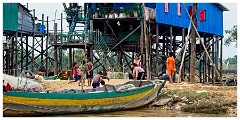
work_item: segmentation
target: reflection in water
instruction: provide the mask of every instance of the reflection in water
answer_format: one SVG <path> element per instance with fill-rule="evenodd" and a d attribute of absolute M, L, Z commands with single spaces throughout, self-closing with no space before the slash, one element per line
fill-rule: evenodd
<path fill-rule="evenodd" d="M 143 108 L 126 111 L 120 111 L 104 113 L 94 114 L 78 114 L 64 115 L 60 115 L 56 117 L 237 117 L 235 116 L 226 115 L 212 114 L 208 114 L 192 113 L 188 113 L 179 111 L 167 110 L 163 110 L 159 108 L 155 107 L 151 108 Z"/>

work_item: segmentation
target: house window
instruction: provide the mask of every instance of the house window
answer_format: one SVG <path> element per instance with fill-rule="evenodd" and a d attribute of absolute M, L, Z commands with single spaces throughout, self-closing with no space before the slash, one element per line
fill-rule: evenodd
<path fill-rule="evenodd" d="M 169 11 L 168 3 L 165 3 L 165 13 L 168 13 Z"/>
<path fill-rule="evenodd" d="M 177 5 L 177 15 L 180 16 L 181 16 L 181 6 L 179 2 Z"/>
<path fill-rule="evenodd" d="M 200 19 L 201 23 L 202 21 L 206 21 L 206 10 L 200 10 Z"/>
<path fill-rule="evenodd" d="M 189 9 L 189 14 L 191 18 L 192 15 L 192 6 L 190 6 Z"/>

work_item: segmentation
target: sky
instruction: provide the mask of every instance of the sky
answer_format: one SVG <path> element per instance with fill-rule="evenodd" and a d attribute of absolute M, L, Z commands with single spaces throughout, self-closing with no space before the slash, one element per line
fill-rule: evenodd
<path fill-rule="evenodd" d="M 28 7 L 30 10 L 35 9 L 36 18 L 37 16 L 39 20 L 44 12 L 45 18 L 46 21 L 46 16 L 49 16 L 49 20 L 54 20 L 55 18 L 55 11 L 56 13 L 56 19 L 60 19 L 61 17 L 61 13 L 63 13 L 63 18 L 67 17 L 65 16 L 67 15 L 63 12 L 64 10 L 62 3 L 28 3 Z M 235 3 L 221 3 L 231 11 L 226 11 L 223 13 L 224 29 L 226 30 L 230 29 L 235 25 L 237 24 L 237 4 Z M 237 48 L 234 47 L 234 43 L 229 46 L 230 47 L 224 46 L 223 47 L 223 59 L 228 59 L 226 58 L 232 57 L 237 54 Z M 63 28 L 67 33 L 68 28 L 68 24 L 65 19 L 64 21 L 63 19 Z M 53 29 L 54 21 L 52 21 L 49 23 L 51 31 Z M 60 30 L 60 20 L 55 21 L 58 23 L 58 30 Z M 227 37 L 225 34 L 225 32 L 224 31 L 224 36 Z M 26 5 L 26 3 L 23 3 L 21 4 Z M 69 5 L 66 2 L 67 6 Z M 80 3 L 78 4 L 82 4 L 84 3 Z"/>

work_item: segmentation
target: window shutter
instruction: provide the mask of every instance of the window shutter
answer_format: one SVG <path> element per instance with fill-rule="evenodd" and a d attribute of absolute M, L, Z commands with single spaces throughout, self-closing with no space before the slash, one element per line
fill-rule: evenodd
<path fill-rule="evenodd" d="M 177 5 L 177 15 L 180 16 L 181 16 L 181 6 L 179 2 Z"/>
<path fill-rule="evenodd" d="M 165 12 L 168 13 L 169 12 L 168 3 L 165 3 Z"/>
<path fill-rule="evenodd" d="M 200 10 L 200 21 L 205 21 L 205 10 Z"/>

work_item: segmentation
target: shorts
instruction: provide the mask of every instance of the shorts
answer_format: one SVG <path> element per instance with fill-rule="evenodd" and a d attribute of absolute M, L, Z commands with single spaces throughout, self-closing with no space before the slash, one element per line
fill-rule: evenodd
<path fill-rule="evenodd" d="M 86 73 L 86 79 L 93 78 L 93 71 L 90 71 L 90 75 L 89 76 L 87 71 Z"/>
<path fill-rule="evenodd" d="M 99 81 L 98 83 L 92 83 L 92 87 L 95 88 L 99 86 L 100 85 Z"/>
<path fill-rule="evenodd" d="M 137 80 L 145 80 L 145 72 L 139 72 L 138 75 Z"/>
<path fill-rule="evenodd" d="M 168 70 L 168 73 L 167 73 L 170 77 L 170 75 L 174 75 L 174 70 Z"/>
<path fill-rule="evenodd" d="M 74 80 L 77 81 L 81 79 L 81 76 L 79 75 L 75 76 L 74 75 Z"/>

